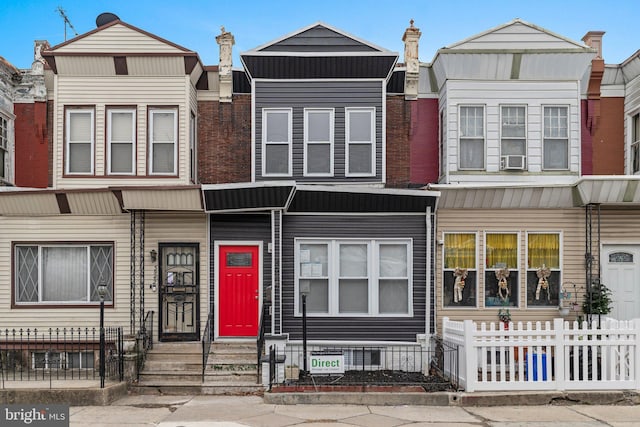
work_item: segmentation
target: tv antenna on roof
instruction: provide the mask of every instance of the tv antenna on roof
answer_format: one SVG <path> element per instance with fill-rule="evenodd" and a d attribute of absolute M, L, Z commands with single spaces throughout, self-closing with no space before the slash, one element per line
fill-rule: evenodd
<path fill-rule="evenodd" d="M 75 29 L 71 23 L 64 10 L 61 6 L 58 6 L 57 10 L 60 15 L 64 21 L 64 38 L 65 42 L 67 39 L 67 24 L 70 28 L 74 33 L 76 37 L 78 34 Z"/>

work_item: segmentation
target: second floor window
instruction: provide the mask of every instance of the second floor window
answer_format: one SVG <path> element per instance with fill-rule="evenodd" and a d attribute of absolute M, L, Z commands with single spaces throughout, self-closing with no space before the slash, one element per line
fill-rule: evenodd
<path fill-rule="evenodd" d="M 8 125 L 9 123 L 7 119 L 1 116 L 0 117 L 0 179 L 8 179 L 8 163 L 9 159 L 8 150 L 9 144 L 8 142 L 9 138 Z"/>
<path fill-rule="evenodd" d="M 568 116 L 568 108 L 563 106 L 552 106 L 548 107 L 544 107 L 544 123 L 543 146 L 543 169 L 548 170 L 565 170 L 569 168 L 569 159 Z"/>
<path fill-rule="evenodd" d="M 345 108 L 346 118 L 346 176 L 370 176 L 375 175 L 375 108 Z"/>
<path fill-rule="evenodd" d="M 94 174 L 94 109 L 68 109 L 66 112 L 66 127 L 65 132 L 66 138 L 65 151 L 65 173 L 70 174 Z"/>
<path fill-rule="evenodd" d="M 333 175 L 333 150 L 334 128 L 334 109 L 305 109 L 304 114 L 305 125 L 304 129 L 305 145 L 305 176 L 329 176 Z"/>
<path fill-rule="evenodd" d="M 484 109 L 482 106 L 462 106 L 460 109 L 460 121 L 459 126 L 460 130 L 459 143 L 459 169 L 472 169 L 479 170 L 484 169 L 485 158 Z"/>
<path fill-rule="evenodd" d="M 177 173 L 177 110 L 173 109 L 152 109 L 149 111 L 150 121 L 149 128 L 150 140 L 150 173 L 154 175 L 173 175 Z"/>
<path fill-rule="evenodd" d="M 262 117 L 262 167 L 263 175 L 276 176 L 291 176 L 291 155 L 292 129 L 291 119 L 292 113 L 291 109 L 264 109 Z"/>
<path fill-rule="evenodd" d="M 634 114 L 631 119 L 631 173 L 636 174 L 640 172 L 640 113 Z"/>
<path fill-rule="evenodd" d="M 135 171 L 135 132 L 136 112 L 132 109 L 110 109 L 107 114 L 108 125 L 107 130 L 108 152 L 108 169 L 110 174 L 133 174 Z"/>
<path fill-rule="evenodd" d="M 526 110 L 524 106 L 503 106 L 501 109 L 501 156 L 522 156 L 526 155 Z"/>

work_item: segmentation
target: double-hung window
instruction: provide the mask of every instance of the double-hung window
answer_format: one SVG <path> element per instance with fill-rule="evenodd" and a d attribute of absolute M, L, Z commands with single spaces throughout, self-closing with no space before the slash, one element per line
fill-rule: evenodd
<path fill-rule="evenodd" d="M 485 166 L 485 141 L 484 118 L 484 106 L 461 106 L 459 114 L 460 118 L 459 123 L 459 169 L 483 170 Z"/>
<path fill-rule="evenodd" d="M 155 175 L 173 175 L 177 174 L 177 162 L 178 130 L 177 109 L 154 108 L 149 110 L 150 159 L 150 174 Z"/>
<path fill-rule="evenodd" d="M 197 153 L 196 149 L 197 143 L 197 126 L 196 115 L 192 112 L 190 115 L 190 124 L 189 128 L 190 132 L 189 139 L 190 165 L 190 178 L 192 183 L 197 183 Z"/>
<path fill-rule="evenodd" d="M 526 108 L 523 106 L 501 106 L 501 155 L 507 163 L 510 159 L 505 156 L 526 156 Z M 526 163 L 522 162 L 523 168 Z"/>
<path fill-rule="evenodd" d="M 543 117 L 544 123 L 543 130 L 544 134 L 543 139 L 543 169 L 548 170 L 565 170 L 569 168 L 569 156 L 568 107 L 564 106 L 545 106 Z"/>
<path fill-rule="evenodd" d="M 346 175 L 355 177 L 360 176 L 375 176 L 375 145 L 376 140 L 375 121 L 375 108 L 345 108 L 346 122 Z"/>
<path fill-rule="evenodd" d="M 333 152 L 334 130 L 334 109 L 304 109 L 304 116 L 305 170 L 305 176 L 329 176 L 333 175 Z"/>
<path fill-rule="evenodd" d="M 476 251 L 477 243 L 477 238 L 475 233 L 444 233 L 444 251 L 443 288 L 443 307 L 475 307 L 477 304 L 476 298 L 477 276 L 477 255 Z"/>
<path fill-rule="evenodd" d="M 529 307 L 542 306 L 558 306 L 559 302 L 559 292 L 561 285 L 561 237 L 560 233 L 556 233 L 532 232 L 527 234 L 527 304 Z"/>
<path fill-rule="evenodd" d="M 0 115 L 0 180 L 6 180 L 10 177 L 8 175 L 9 167 L 9 121 L 5 117 Z"/>
<path fill-rule="evenodd" d="M 65 174 L 80 174 L 85 175 L 94 173 L 94 152 L 95 148 L 94 133 L 94 108 L 66 109 L 66 125 L 65 132 L 66 138 L 65 151 Z"/>
<path fill-rule="evenodd" d="M 412 313 L 412 295 L 411 240 L 315 240 L 301 239 L 296 241 L 296 287 L 298 298 L 296 302 L 297 313 L 301 312 L 302 293 L 306 294 L 307 312 L 311 315 L 346 316 L 386 315 L 391 316 L 406 316 Z"/>
<path fill-rule="evenodd" d="M 637 113 L 631 117 L 631 173 L 636 174 L 640 173 L 640 113 Z"/>
<path fill-rule="evenodd" d="M 263 176 L 291 176 L 292 166 L 291 154 L 292 148 L 292 109 L 263 109 L 262 118 L 262 170 Z"/>
<path fill-rule="evenodd" d="M 14 249 L 14 268 L 15 304 L 70 304 L 95 303 L 100 301 L 97 287 L 101 284 L 107 285 L 108 291 L 104 301 L 112 301 L 113 265 L 113 244 L 98 243 L 94 244 L 15 244 Z"/>
<path fill-rule="evenodd" d="M 109 174 L 117 174 L 130 175 L 135 173 L 135 157 L 136 138 L 135 134 L 136 130 L 136 113 L 135 109 L 109 109 L 107 112 L 107 130 L 108 152 L 108 170 Z"/>

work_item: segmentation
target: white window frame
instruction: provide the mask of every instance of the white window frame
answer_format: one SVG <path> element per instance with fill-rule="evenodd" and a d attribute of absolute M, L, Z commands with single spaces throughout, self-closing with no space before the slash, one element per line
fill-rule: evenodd
<path fill-rule="evenodd" d="M 521 140 L 523 147 L 523 153 L 515 155 L 522 155 L 526 156 L 528 151 L 527 143 L 528 121 L 528 113 L 526 105 L 514 104 L 504 104 L 500 106 L 500 150 L 501 156 L 509 155 L 504 152 L 503 144 L 504 140 Z M 509 108 L 515 108 L 522 109 L 524 114 L 524 135 L 521 137 L 513 137 L 504 135 L 505 125 L 505 119 L 504 115 L 505 109 Z"/>
<path fill-rule="evenodd" d="M 640 174 L 640 110 L 629 116 L 629 123 L 630 121 L 629 129 L 630 151 L 629 150 L 630 158 L 629 162 L 630 166 L 629 169 L 631 174 L 637 175 Z"/>
<path fill-rule="evenodd" d="M 18 301 L 18 278 L 16 274 L 13 281 L 14 302 L 17 306 L 24 305 L 40 305 L 44 306 L 57 305 L 85 305 L 89 306 L 101 303 L 95 300 L 91 300 L 91 276 L 93 265 L 91 262 L 91 248 L 96 247 L 107 246 L 111 247 L 111 282 L 104 283 L 109 289 L 105 303 L 113 303 L 113 281 L 115 277 L 115 245 L 110 242 L 101 242 L 86 244 L 66 244 L 46 243 L 42 244 L 34 243 L 23 243 L 16 245 L 13 250 L 14 264 L 15 271 L 18 272 L 18 258 L 17 254 L 20 247 L 37 247 L 38 256 L 37 261 L 37 278 L 38 282 L 37 285 L 38 301 Z M 87 300 L 63 301 L 59 301 L 43 300 L 43 266 L 42 268 L 43 257 L 42 253 L 44 248 L 85 248 L 88 264 L 86 281 L 87 293 Z"/>
<path fill-rule="evenodd" d="M 292 174 L 292 117 L 293 113 L 292 108 L 262 108 L 262 143 L 261 168 L 262 176 L 269 177 L 290 177 Z M 287 145 L 288 149 L 288 169 L 287 173 L 266 173 L 267 157 L 267 145 Z M 287 123 L 288 127 L 286 141 L 267 141 L 267 116 L 272 113 L 277 113 L 279 114 L 286 113 L 288 117 Z"/>
<path fill-rule="evenodd" d="M 151 108 L 148 110 L 149 120 L 148 132 L 149 150 L 148 170 L 150 175 L 177 175 L 178 155 L 178 142 L 179 138 L 178 133 L 178 112 L 176 108 Z M 173 141 L 155 141 L 153 138 L 154 115 L 158 113 L 170 113 L 174 116 L 173 123 L 173 134 L 174 138 Z M 173 143 L 173 170 L 169 172 L 157 172 L 153 169 L 155 144 L 159 144 L 162 143 Z"/>
<path fill-rule="evenodd" d="M 569 170 L 571 165 L 571 159 L 570 154 L 571 146 L 570 135 L 571 137 L 570 120 L 570 106 L 566 105 L 544 105 L 542 109 L 542 169 L 545 170 L 558 171 Z M 566 137 L 554 137 L 546 135 L 546 112 L 548 108 L 563 109 L 566 111 Z M 566 158 L 567 166 L 560 168 L 550 168 L 545 165 L 545 158 L 546 142 L 549 141 L 566 141 L 567 150 L 566 151 Z"/>
<path fill-rule="evenodd" d="M 4 171 L 4 173 L 0 173 L 0 181 L 8 182 L 11 181 L 11 168 L 12 158 L 10 149 L 12 144 L 11 143 L 12 138 L 10 125 L 13 121 L 4 115 L 0 114 L 0 150 L 3 154 L 0 158 L 0 172 Z"/>
<path fill-rule="evenodd" d="M 485 105 L 469 104 L 460 105 L 458 109 L 458 129 L 459 135 L 458 142 L 458 170 L 486 170 L 486 155 L 487 151 L 486 124 L 486 109 Z M 482 159 L 482 166 L 478 167 L 468 167 L 462 166 L 462 148 L 464 140 L 477 140 L 482 139 L 483 148 Z M 475 134 L 473 135 L 463 135 L 462 126 L 462 111 L 466 109 L 472 109 L 480 108 L 482 112 L 482 135 Z"/>
<path fill-rule="evenodd" d="M 91 108 L 69 108 L 66 110 L 65 125 L 65 175 L 93 175 L 95 172 L 95 110 L 92 106 Z M 72 145 L 77 144 L 86 144 L 90 143 L 90 170 L 77 172 L 71 170 L 70 162 L 71 158 Z M 70 141 L 72 116 L 76 114 L 90 114 L 90 141 Z"/>
<path fill-rule="evenodd" d="M 108 174 L 113 175 L 135 175 L 136 171 L 136 140 L 137 118 L 136 109 L 132 108 L 108 108 L 107 113 L 107 166 Z M 129 172 L 114 172 L 112 169 L 112 148 L 114 144 L 131 144 L 131 163 Z M 113 123 L 112 118 L 113 113 L 127 113 L 131 115 L 131 133 L 130 140 L 126 141 L 113 141 L 112 136 L 112 127 Z"/>
<path fill-rule="evenodd" d="M 330 176 L 334 176 L 334 140 L 335 118 L 335 109 L 331 108 L 304 108 L 304 176 L 319 177 Z M 308 149 L 310 145 L 329 145 L 329 171 L 325 173 L 313 173 L 308 171 L 309 150 Z M 309 137 L 309 113 L 325 113 L 329 115 L 329 139 L 325 141 L 317 140 L 312 141 Z"/>
<path fill-rule="evenodd" d="M 376 107 L 346 107 L 345 110 L 345 164 L 345 176 L 350 177 L 372 177 L 376 176 L 376 160 L 377 156 L 376 147 Z M 366 112 L 370 113 L 371 123 L 371 128 L 370 132 L 371 136 L 371 141 L 350 141 L 350 117 L 351 113 L 361 113 Z M 351 165 L 350 152 L 350 148 L 356 145 L 366 145 L 370 146 L 371 152 L 371 173 L 350 172 Z"/>
<path fill-rule="evenodd" d="M 300 246 L 305 244 L 328 245 L 328 276 L 320 278 L 328 280 L 328 311 L 324 313 L 306 313 L 310 317 L 413 317 L 413 239 L 332 239 L 296 238 L 294 260 L 295 264 L 294 305 L 294 312 L 296 317 L 300 317 L 302 313 L 300 302 L 300 280 L 302 279 L 300 269 Z M 358 244 L 367 245 L 368 249 L 367 265 L 368 273 L 368 313 L 339 313 L 339 293 L 340 265 L 339 252 L 341 244 Z M 399 279 L 381 277 L 379 273 L 379 249 L 381 245 L 405 245 L 407 249 L 407 277 L 399 278 L 407 281 L 407 313 L 380 313 L 379 306 L 379 294 L 380 280 L 389 279 Z"/>

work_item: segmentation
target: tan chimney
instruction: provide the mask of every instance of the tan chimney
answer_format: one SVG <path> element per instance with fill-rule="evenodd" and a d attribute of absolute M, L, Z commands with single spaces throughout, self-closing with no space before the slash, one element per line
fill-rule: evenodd
<path fill-rule="evenodd" d="M 405 78 L 405 99 L 417 99 L 418 93 L 419 67 L 418 51 L 419 45 L 419 40 L 421 33 L 418 28 L 414 27 L 414 21 L 410 19 L 410 26 L 406 29 L 402 39 L 404 43 L 404 62 L 406 67 Z"/>
<path fill-rule="evenodd" d="M 220 56 L 218 69 L 219 71 L 219 98 L 220 102 L 232 102 L 233 81 L 232 80 L 232 47 L 235 43 L 233 35 L 229 32 L 225 31 L 225 27 L 221 27 L 221 34 L 215 38 L 220 47 Z"/>
<path fill-rule="evenodd" d="M 589 31 L 582 39 L 586 45 L 596 50 L 596 59 L 603 59 L 602 43 L 603 35 L 606 33 L 603 31 Z"/>

